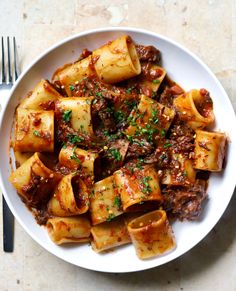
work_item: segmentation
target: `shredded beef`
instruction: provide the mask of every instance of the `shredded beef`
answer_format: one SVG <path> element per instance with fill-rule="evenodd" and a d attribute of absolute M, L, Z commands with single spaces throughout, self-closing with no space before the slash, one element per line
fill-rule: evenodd
<path fill-rule="evenodd" d="M 196 180 L 195 186 L 191 187 L 167 187 L 162 190 L 163 198 L 164 198 L 163 207 L 170 215 L 181 220 L 195 220 L 200 216 L 202 208 L 203 201 L 207 198 L 206 190 L 207 182 L 203 180 Z"/>
<path fill-rule="evenodd" d="M 136 48 L 138 56 L 140 60 L 141 61 L 158 62 L 160 61 L 160 51 L 154 47 L 152 46 L 150 46 L 136 45 Z"/>

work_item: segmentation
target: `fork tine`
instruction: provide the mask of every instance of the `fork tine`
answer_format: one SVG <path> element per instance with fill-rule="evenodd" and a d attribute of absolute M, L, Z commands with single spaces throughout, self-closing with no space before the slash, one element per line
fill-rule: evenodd
<path fill-rule="evenodd" d="M 14 55 L 14 68 L 15 80 L 17 80 L 18 76 L 18 72 L 17 57 L 16 42 L 15 37 L 13 37 L 13 41 Z"/>
<path fill-rule="evenodd" d="M 6 81 L 5 67 L 5 63 L 4 48 L 4 40 L 2 36 L 1 40 L 2 56 L 2 83 L 5 83 Z"/>
<path fill-rule="evenodd" d="M 9 35 L 7 38 L 7 46 L 8 62 L 8 81 L 11 85 L 12 84 L 12 80 L 11 65 L 11 57 L 10 44 Z"/>

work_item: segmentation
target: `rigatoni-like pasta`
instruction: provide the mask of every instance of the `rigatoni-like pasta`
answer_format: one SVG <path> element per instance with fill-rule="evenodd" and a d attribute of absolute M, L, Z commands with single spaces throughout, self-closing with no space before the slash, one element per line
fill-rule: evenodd
<path fill-rule="evenodd" d="M 116 190 L 116 186 L 114 182 L 114 178 L 115 177 L 111 176 L 100 181 L 95 183 L 93 188 L 92 193 L 90 200 L 90 206 L 91 220 L 93 225 L 95 225 L 105 221 L 110 221 L 117 216 L 123 213 L 122 209 L 121 200 L 119 195 Z"/>
<path fill-rule="evenodd" d="M 25 97 L 21 102 L 19 106 L 19 108 L 29 109 L 38 110 L 52 110 L 54 109 L 54 105 L 57 99 L 61 97 L 61 96 L 51 84 L 46 80 L 42 79 L 37 85 L 32 92 Z"/>
<path fill-rule="evenodd" d="M 180 119 L 187 122 L 194 130 L 199 129 L 205 128 L 206 126 L 211 125 L 214 121 L 213 104 L 211 98 L 206 90 L 198 90 L 194 89 L 179 96 L 174 100 L 174 105 L 179 113 L 180 115 Z"/>
<path fill-rule="evenodd" d="M 16 189 L 22 199 L 27 205 L 35 207 L 39 207 L 49 200 L 51 194 L 56 184 L 57 184 L 61 177 L 58 173 L 56 173 L 45 165 L 46 161 L 45 157 L 42 154 L 36 153 L 25 162 L 17 169 L 12 173 L 9 179 L 12 184 Z"/>
<path fill-rule="evenodd" d="M 65 243 L 77 243 L 88 242 L 89 240 L 91 227 L 90 224 L 89 219 L 83 216 L 79 216 L 75 217 L 58 217 L 50 218 L 47 222 L 46 227 L 49 235 L 52 241 L 58 245 Z"/>
<path fill-rule="evenodd" d="M 64 217 L 69 216 L 79 215 L 87 212 L 89 207 L 89 201 L 88 194 L 89 196 L 88 190 L 86 184 L 82 181 L 80 177 L 74 174 L 70 174 L 63 177 L 57 186 L 48 204 L 48 212 L 55 216 L 60 216 Z"/>
<path fill-rule="evenodd" d="M 86 58 L 76 62 L 72 64 L 68 64 L 61 68 L 60 68 L 54 73 L 53 78 L 53 82 L 57 84 L 59 84 L 60 87 L 65 90 L 68 96 L 73 96 L 73 94 L 75 90 L 75 86 L 83 79 L 93 74 L 94 74 L 94 70 L 93 70 L 91 62 L 92 62 L 91 57 L 92 56 L 90 56 Z"/>
<path fill-rule="evenodd" d="M 216 172 L 221 171 L 225 154 L 226 140 L 226 134 L 219 132 L 211 132 L 200 130 L 196 130 L 195 145 L 194 154 L 195 160 L 194 167 L 199 170 L 204 170 Z"/>
<path fill-rule="evenodd" d="M 131 221 L 128 225 L 128 230 L 133 244 L 136 250 L 137 256 L 141 259 L 145 259 L 160 255 L 170 251 L 176 246 L 175 240 L 173 232 L 166 215 L 166 212 L 162 210 L 156 210 L 143 215 Z"/>
<path fill-rule="evenodd" d="M 79 169 L 85 173 L 86 174 L 91 176 L 92 178 L 94 175 L 94 166 L 95 162 L 98 157 L 98 154 L 93 152 L 84 150 L 79 148 L 75 146 L 68 146 L 66 147 L 62 147 L 62 148 L 59 154 L 59 161 L 61 165 L 66 167 L 75 171 Z"/>
<path fill-rule="evenodd" d="M 129 36 L 125 35 L 109 43 L 94 51 L 92 55 L 93 60 L 95 69 L 98 76 L 101 80 L 107 83 L 114 83 L 122 81 L 138 75 L 141 73 L 141 68 L 140 64 L 134 44 L 132 40 Z"/>
<path fill-rule="evenodd" d="M 119 170 L 114 173 L 114 178 L 117 189 L 120 196 L 124 211 L 136 211 L 144 209 L 152 209 L 160 205 L 163 199 L 160 188 L 159 183 L 158 175 L 154 167 L 149 166 L 145 166 L 140 170 L 138 170 L 133 173 L 127 169 L 123 168 Z"/>
<path fill-rule="evenodd" d="M 124 222 L 123 217 L 119 217 L 109 222 L 105 222 L 91 227 L 92 240 L 91 242 L 93 250 L 97 252 L 102 252 L 109 249 L 126 244 L 131 242 L 131 240 L 126 226 Z"/>
<path fill-rule="evenodd" d="M 93 134 L 93 130 L 91 116 L 91 106 L 93 98 L 94 97 L 82 97 L 74 98 L 76 97 L 70 98 L 60 98 L 56 103 L 56 110 L 58 119 L 67 123 L 69 127 L 70 127 L 75 131 L 80 131 L 87 135 L 89 135 Z"/>

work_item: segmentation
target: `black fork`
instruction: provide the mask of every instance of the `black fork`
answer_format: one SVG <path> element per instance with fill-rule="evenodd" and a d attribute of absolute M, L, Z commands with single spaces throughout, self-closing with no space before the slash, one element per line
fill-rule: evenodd
<path fill-rule="evenodd" d="M 11 56 L 11 42 L 9 37 L 7 37 L 7 53 L 5 52 L 4 39 L 2 36 L 1 41 L 2 64 L 0 88 L 0 96 L 2 90 L 7 91 L 5 90 L 10 90 L 14 82 L 18 77 L 17 54 L 15 36 L 12 40 L 13 46 L 13 63 Z M 5 200 L 4 196 L 2 196 L 3 218 L 3 248 L 4 252 L 13 252 L 14 246 L 14 217 Z M 12 70 L 13 68 L 14 75 L 12 75 Z M 6 56 L 4 56 L 7 55 L 7 59 Z"/>

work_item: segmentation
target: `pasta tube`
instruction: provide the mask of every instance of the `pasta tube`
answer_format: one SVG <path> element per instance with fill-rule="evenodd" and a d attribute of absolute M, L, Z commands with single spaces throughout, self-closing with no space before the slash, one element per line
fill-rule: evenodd
<path fill-rule="evenodd" d="M 92 56 L 95 69 L 97 74 L 100 79 L 106 83 L 114 83 L 131 78 L 141 73 L 141 67 L 135 46 L 132 40 L 129 36 L 125 35 L 111 42 L 92 52 Z"/>
<path fill-rule="evenodd" d="M 29 109 L 38 110 L 53 110 L 56 101 L 60 96 L 60 95 L 47 80 L 42 79 L 37 85 L 32 92 L 29 93 L 21 102 L 19 106 L 19 108 Z"/>
<path fill-rule="evenodd" d="M 221 171 L 225 154 L 226 142 L 226 134 L 219 132 L 209 132 L 201 130 L 196 130 L 195 144 L 194 155 L 195 159 L 194 168 L 200 170 L 204 170 L 216 172 Z"/>
<path fill-rule="evenodd" d="M 195 182 L 196 173 L 193 167 L 193 162 L 189 159 L 185 157 L 181 154 L 172 154 L 172 160 L 170 164 L 170 168 L 166 169 L 163 170 L 163 173 L 161 181 L 162 184 L 171 185 L 177 185 L 181 186 L 192 184 Z"/>
<path fill-rule="evenodd" d="M 87 135 L 89 135 L 93 134 L 92 122 L 91 117 L 91 105 L 93 98 L 93 97 L 71 97 L 67 98 L 60 98 L 56 103 L 56 117 L 59 123 L 65 123 L 75 131 L 79 131 Z"/>
<path fill-rule="evenodd" d="M 14 148 L 16 151 L 27 152 L 54 152 L 54 112 L 52 111 L 33 110 L 29 109 L 18 108 L 16 112 L 15 138 L 15 143 Z"/>
<path fill-rule="evenodd" d="M 63 67 L 58 69 L 54 74 L 52 80 L 55 83 L 60 84 L 61 88 L 63 88 L 66 92 L 68 96 L 73 96 L 76 89 L 75 87 L 77 83 L 79 83 L 81 80 L 94 74 L 94 70 L 91 64 L 91 56 L 76 62 L 72 64 L 68 64 Z"/>
<path fill-rule="evenodd" d="M 136 171 L 137 172 L 131 173 L 128 169 L 124 168 L 117 171 L 113 174 L 115 183 L 117 187 L 117 190 L 120 196 L 124 211 L 135 211 L 147 209 L 154 208 L 161 203 L 163 199 L 161 193 L 158 176 L 156 170 L 151 166 L 146 166 L 141 169 Z"/>
<path fill-rule="evenodd" d="M 138 83 L 143 93 L 144 94 L 151 97 L 153 93 L 153 92 L 157 92 L 160 86 L 166 75 L 166 70 L 163 68 L 154 64 L 151 65 L 151 67 L 148 63 L 148 68 L 143 70 L 145 71 L 144 72 Z"/>
<path fill-rule="evenodd" d="M 175 115 L 175 111 L 144 95 L 141 95 L 140 102 L 138 105 L 137 109 L 132 111 L 129 118 L 130 124 L 124 133 L 129 136 L 134 137 L 138 137 L 142 136 L 146 137 L 148 141 L 155 142 L 158 138 L 162 136 L 162 131 L 166 132 L 170 126 L 173 120 Z"/>
<path fill-rule="evenodd" d="M 37 207 L 46 204 L 50 198 L 50 196 L 53 191 L 56 184 L 57 184 L 61 177 L 60 175 L 54 172 L 46 166 L 46 160 L 44 156 L 39 153 L 35 153 L 34 155 L 21 165 L 18 169 L 13 172 L 9 178 L 10 181 L 15 188 L 22 199 L 27 205 Z"/>
<path fill-rule="evenodd" d="M 93 177 L 94 175 L 94 167 L 95 161 L 98 157 L 98 154 L 75 147 L 71 146 L 66 146 L 68 147 L 62 148 L 59 154 L 59 161 L 61 165 L 73 170 L 77 170 L 79 169 L 84 173 Z"/>
<path fill-rule="evenodd" d="M 98 224 L 105 221 L 110 221 L 117 216 L 123 213 L 122 208 L 120 197 L 116 190 L 113 176 L 110 176 L 100 181 L 95 183 L 93 189 L 90 201 L 90 211 L 92 223 L 94 225 Z"/>
<path fill-rule="evenodd" d="M 91 244 L 94 251 L 99 252 L 101 252 L 115 247 L 129 243 L 131 242 L 130 237 L 123 219 L 123 217 L 119 217 L 114 220 L 110 222 L 105 222 L 95 226 L 92 226 L 91 230 L 92 238 Z"/>
<path fill-rule="evenodd" d="M 194 89 L 175 98 L 173 103 L 175 107 L 179 113 L 179 118 L 182 120 L 187 122 L 189 126 L 193 128 L 194 130 L 203 128 L 213 123 L 214 121 L 213 104 L 209 94 L 206 94 L 207 90 L 198 90 Z"/>
<path fill-rule="evenodd" d="M 55 217 L 48 220 L 46 226 L 49 236 L 53 242 L 57 244 L 58 245 L 65 243 L 75 243 L 86 242 L 90 240 L 89 238 L 90 234 L 90 229 L 91 229 L 89 220 L 86 217 L 80 216 L 76 217 Z"/>
<path fill-rule="evenodd" d="M 70 216 L 82 214 L 87 212 L 89 205 L 88 192 L 87 188 L 85 184 L 77 175 L 70 174 L 63 177 L 57 186 L 53 195 L 48 204 L 48 212 L 56 216 Z"/>
<path fill-rule="evenodd" d="M 166 212 L 162 210 L 155 210 L 139 217 L 131 221 L 128 225 L 128 229 L 131 239 L 136 251 L 137 256 L 141 259 L 145 259 L 160 255 L 168 252 L 174 249 L 176 245 L 174 236 L 173 232 L 166 215 Z"/>

